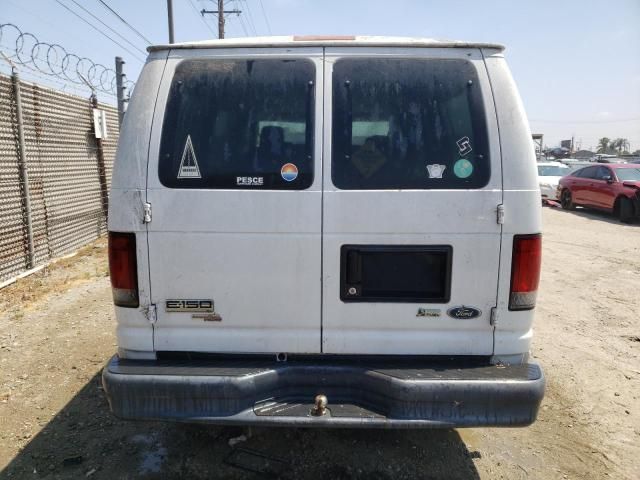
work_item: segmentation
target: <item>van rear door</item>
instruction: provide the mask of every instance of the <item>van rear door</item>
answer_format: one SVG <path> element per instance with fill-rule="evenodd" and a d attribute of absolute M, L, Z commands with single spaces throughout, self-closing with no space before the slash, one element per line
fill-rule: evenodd
<path fill-rule="evenodd" d="M 323 225 L 323 351 L 328 353 L 448 355 L 490 355 L 493 350 L 492 308 L 496 306 L 501 230 L 497 220 L 498 205 L 502 203 L 501 162 L 496 117 L 486 70 L 480 49 L 457 49 L 337 48 L 325 49 L 325 97 L 333 99 L 325 105 Z"/>
<path fill-rule="evenodd" d="M 278 49 L 237 49 L 173 50 L 169 57 L 158 96 L 150 145 L 147 198 L 153 213 L 148 229 L 151 298 L 158 312 L 154 330 L 155 351 L 239 352 L 291 352 L 314 353 L 320 352 L 321 278 L 321 203 L 322 53 L 322 48 Z"/>

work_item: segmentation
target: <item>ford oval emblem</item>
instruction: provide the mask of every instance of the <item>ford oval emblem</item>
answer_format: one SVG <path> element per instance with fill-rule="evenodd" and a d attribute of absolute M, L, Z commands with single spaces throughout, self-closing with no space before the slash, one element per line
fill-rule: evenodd
<path fill-rule="evenodd" d="M 447 313 L 450 317 L 463 320 L 467 319 L 471 319 L 479 317 L 483 313 L 479 309 L 472 307 L 464 306 L 454 307 L 448 310 Z"/>

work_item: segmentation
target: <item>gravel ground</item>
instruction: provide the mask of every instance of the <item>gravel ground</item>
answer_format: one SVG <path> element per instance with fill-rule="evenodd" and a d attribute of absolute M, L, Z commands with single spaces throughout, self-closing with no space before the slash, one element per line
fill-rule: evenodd
<path fill-rule="evenodd" d="M 537 422 L 530 428 L 402 431 L 363 430 L 242 429 L 119 421 L 110 415 L 100 384 L 100 369 L 115 350 L 114 322 L 104 256 L 105 241 L 99 241 L 75 255 L 0 291 L 0 478 L 94 479 L 217 478 L 243 479 L 262 478 L 398 479 L 402 478 L 507 479 L 530 478 L 640 479 L 640 329 L 636 320 L 640 305 L 640 225 L 622 225 L 607 216 L 580 210 L 573 212 L 544 208 L 544 260 L 533 353 L 545 369 L 548 381 L 547 393 Z M 231 447 L 228 441 L 243 435 L 247 438 Z"/>

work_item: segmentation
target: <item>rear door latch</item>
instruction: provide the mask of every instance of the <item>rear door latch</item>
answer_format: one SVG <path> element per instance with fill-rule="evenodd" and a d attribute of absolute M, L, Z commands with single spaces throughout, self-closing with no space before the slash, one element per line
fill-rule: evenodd
<path fill-rule="evenodd" d="M 143 205 L 143 223 L 150 223 L 152 219 L 152 217 L 151 204 L 148 202 L 144 202 Z"/>
<path fill-rule="evenodd" d="M 157 319 L 157 312 L 156 305 L 154 304 L 150 304 L 146 313 L 147 314 L 147 318 L 150 324 L 154 325 L 156 323 Z"/>
<path fill-rule="evenodd" d="M 499 204 L 498 203 L 496 212 L 497 214 L 497 223 L 501 225 L 504 224 L 505 210 L 505 208 L 503 204 Z"/>

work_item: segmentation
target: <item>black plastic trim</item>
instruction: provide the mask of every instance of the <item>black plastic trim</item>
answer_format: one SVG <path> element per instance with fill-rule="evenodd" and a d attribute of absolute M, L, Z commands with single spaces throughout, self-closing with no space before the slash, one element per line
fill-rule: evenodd
<path fill-rule="evenodd" d="M 211 359 L 206 362 L 181 362 L 179 366 L 168 362 L 120 360 L 116 355 L 103 370 L 103 384 L 112 412 L 120 418 L 245 425 L 406 428 L 497 426 L 523 426 L 531 424 L 535 420 L 544 392 L 544 374 L 537 363 L 508 366 L 470 363 L 444 368 L 439 363 L 421 362 L 398 364 L 392 358 L 386 363 L 381 359 L 370 362 L 351 362 L 329 359 L 321 363 L 311 360 L 281 362 L 251 359 Z M 310 414 L 309 407 L 318 394 L 327 395 L 329 414 L 319 417 Z"/>
<path fill-rule="evenodd" d="M 424 303 L 445 304 L 450 301 L 453 249 L 451 245 L 341 245 L 340 272 L 340 299 L 344 302 L 369 302 L 398 303 Z M 427 295 L 417 296 L 384 296 L 366 295 L 359 291 L 362 279 L 361 272 L 357 263 L 361 252 L 390 253 L 390 254 L 404 252 L 446 254 L 444 283 L 442 296 L 431 296 Z M 355 295 L 351 295 L 348 290 L 353 287 L 359 292 Z"/>

